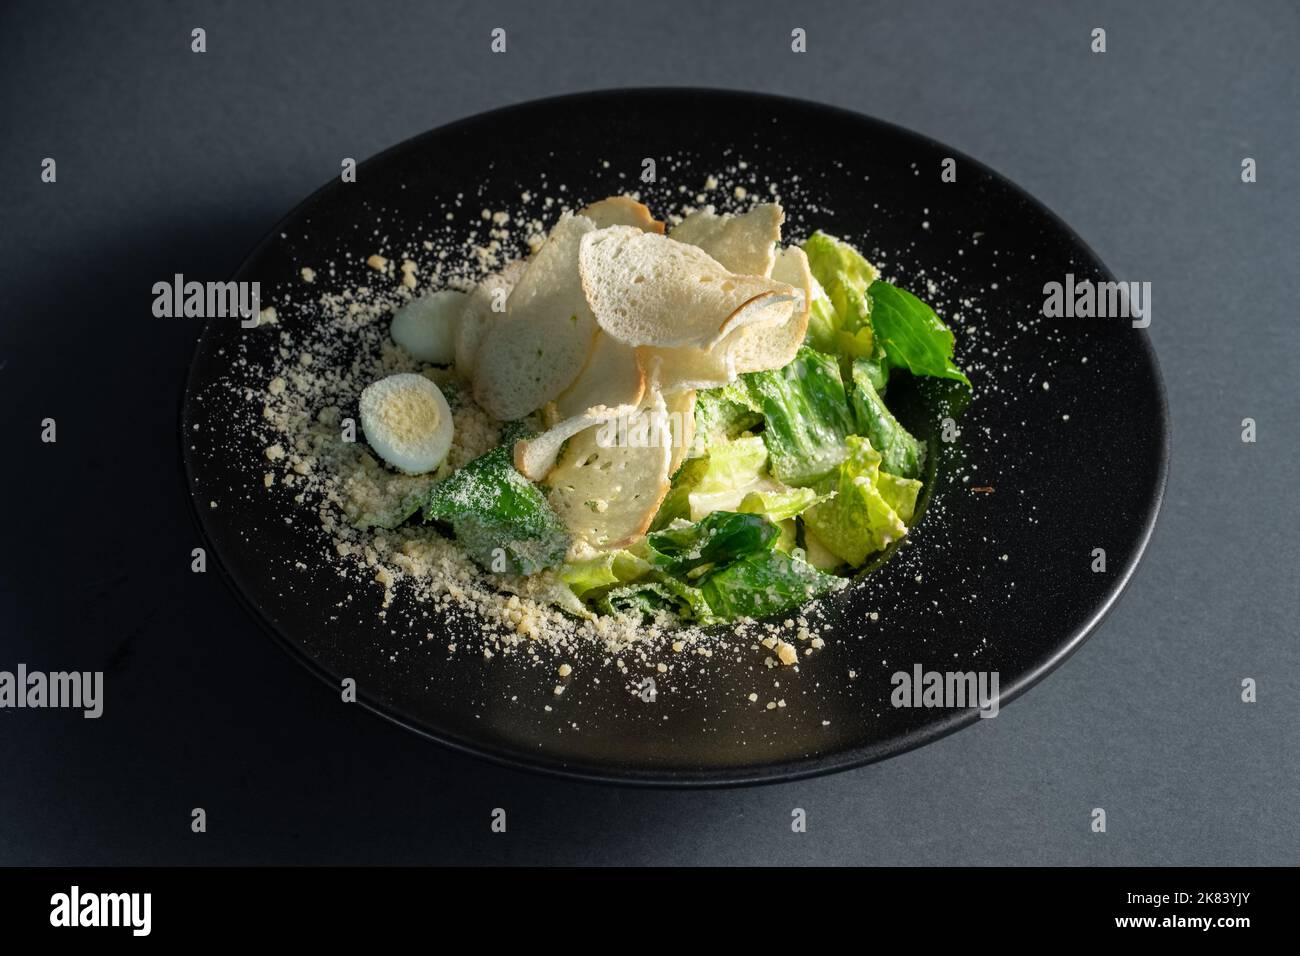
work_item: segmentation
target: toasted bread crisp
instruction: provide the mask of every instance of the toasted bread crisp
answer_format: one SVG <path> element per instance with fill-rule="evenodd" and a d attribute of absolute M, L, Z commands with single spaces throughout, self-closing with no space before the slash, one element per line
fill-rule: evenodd
<path fill-rule="evenodd" d="M 616 225 L 632 226 L 646 232 L 664 234 L 665 224 L 654 219 L 647 206 L 626 195 L 619 195 L 607 198 L 588 205 L 579 211 L 579 215 L 587 217 L 595 223 L 597 228 L 605 228 Z"/>
<path fill-rule="evenodd" d="M 646 532 L 670 487 L 671 439 L 665 436 L 668 419 L 663 395 L 653 388 L 635 420 L 586 428 L 570 439 L 557 465 L 544 480 L 550 488 L 548 499 L 575 538 L 590 548 L 601 550 L 626 546 Z"/>
<path fill-rule="evenodd" d="M 555 466 L 558 455 L 563 445 L 569 438 L 590 427 L 600 425 L 613 418 L 635 415 L 640 407 L 636 404 L 613 406 L 595 406 L 577 415 L 551 425 L 546 431 L 532 438 L 517 440 L 512 451 L 515 468 L 523 475 L 533 481 L 542 481 Z"/>
<path fill-rule="evenodd" d="M 467 380 L 472 380 L 478 351 L 487 329 L 504 310 L 498 311 L 495 307 L 498 300 L 504 304 L 513 288 L 527 268 L 527 259 L 511 261 L 501 272 L 487 275 L 470 294 L 465 304 L 456 333 L 455 342 L 454 368 L 457 374 Z"/>
<path fill-rule="evenodd" d="M 793 286 L 799 293 L 799 300 L 792 304 L 789 317 L 785 322 L 748 325 L 737 332 L 733 340 L 723 343 L 736 374 L 781 368 L 793 360 L 806 334 L 810 315 L 811 289 L 813 280 L 805 253 L 798 246 L 789 246 L 779 253 L 772 271 L 772 278 Z"/>
<path fill-rule="evenodd" d="M 586 363 L 576 379 L 555 401 L 557 415 L 562 419 L 574 416 L 596 406 L 639 405 L 645 393 L 645 378 L 633 348 L 610 337 L 602 331 L 598 331 Z"/>
<path fill-rule="evenodd" d="M 557 397 L 579 374 L 591 351 L 597 326 L 582 290 L 577 265 L 581 239 L 596 228 L 590 219 L 566 214 L 562 217 L 510 293 L 506 312 L 490 325 L 478 350 L 474 379 L 474 399 L 498 420 L 509 421 L 523 417 Z"/>
<path fill-rule="evenodd" d="M 697 247 L 625 226 L 616 226 L 587 233 L 580 242 L 579 272 L 585 297 L 600 328 L 613 338 L 630 346 L 710 348 L 735 329 L 769 318 L 765 310 L 796 298 L 794 287 L 759 276 L 733 274 Z"/>
<path fill-rule="evenodd" d="M 741 215 L 717 214 L 713 206 L 707 206 L 689 215 L 669 233 L 670 238 L 699 247 L 733 273 L 771 277 L 785 216 L 781 207 L 774 203 L 762 203 Z"/>

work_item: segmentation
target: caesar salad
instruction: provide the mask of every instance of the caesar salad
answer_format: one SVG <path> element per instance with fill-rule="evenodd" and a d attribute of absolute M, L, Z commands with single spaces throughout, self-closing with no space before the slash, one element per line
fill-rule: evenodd
<path fill-rule="evenodd" d="M 484 573 L 545 583 L 531 593 L 577 617 L 638 616 L 702 625 L 782 615 L 838 588 L 906 536 L 916 517 L 928 447 L 901 424 L 889 404 L 891 379 L 909 375 L 970 382 L 953 361 L 954 334 L 932 309 L 914 295 L 881 279 L 876 268 L 851 244 L 818 230 L 799 244 L 781 242 L 785 213 L 777 202 L 758 203 L 739 215 L 698 208 L 669 228 L 632 196 L 614 196 L 562 215 L 533 253 L 490 273 L 470 290 L 440 289 L 412 299 L 394 312 L 389 330 L 393 345 L 413 358 L 416 367 L 369 383 L 359 395 L 358 417 L 385 492 L 378 506 L 350 510 L 356 527 L 394 529 L 419 525 L 455 543 Z M 472 404 L 497 440 L 466 461 L 457 431 L 458 410 Z"/>

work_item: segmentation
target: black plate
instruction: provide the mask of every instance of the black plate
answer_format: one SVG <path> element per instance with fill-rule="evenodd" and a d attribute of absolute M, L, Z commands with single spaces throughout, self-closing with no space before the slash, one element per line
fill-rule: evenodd
<path fill-rule="evenodd" d="M 669 650 L 645 663 L 628 658 L 628 673 L 582 661 L 562 698 L 554 695 L 556 660 L 500 657 L 485 662 L 466 633 L 428 642 L 394 624 L 418 613 L 400 596 L 384 625 L 376 619 L 377 591 L 358 593 L 334 576 L 294 567 L 298 556 L 323 546 L 309 516 L 261 488 L 261 444 L 236 424 L 261 409 L 228 389 L 236 357 L 275 348 L 275 335 L 243 331 L 231 320 L 211 320 L 200 337 L 182 410 L 185 464 L 200 526 L 231 585 L 259 622 L 305 665 L 337 690 L 343 676 L 357 679 L 362 703 L 396 723 L 457 748 L 515 765 L 590 779 L 673 785 L 719 785 L 790 779 L 852 767 L 918 746 L 978 719 L 973 709 L 892 708 L 890 674 L 923 668 L 998 672 L 1003 704 L 1062 663 L 1100 622 L 1128 581 L 1150 535 L 1164 487 L 1168 457 L 1167 413 L 1160 375 L 1146 334 L 1124 319 L 1042 319 L 1046 282 L 1110 278 L 1106 268 L 1067 226 L 1024 192 L 970 158 L 914 133 L 846 111 L 789 99 L 724 91 L 621 90 L 548 99 L 491 112 L 418 136 L 360 165 L 356 183 L 325 186 L 285 218 L 249 257 L 235 278 L 260 281 L 267 297 L 298 282 L 298 268 L 350 254 L 359 271 L 375 235 L 416 238 L 469 225 L 445 222 L 459 192 L 467 210 L 511 208 L 523 190 L 549 192 L 573 205 L 637 187 L 651 201 L 700 189 L 708 175 L 743 160 L 756 183 L 774 182 L 793 216 L 786 233 L 822 228 L 886 258 L 885 273 L 930 301 L 953 325 L 976 391 L 954 443 L 935 442 L 928 504 L 906 548 L 830 605 L 827 645 L 792 669 L 771 670 L 747 647 L 659 676 L 653 703 L 629 692 Z M 932 392 L 915 384 L 898 389 L 907 424 L 932 435 L 945 413 Z M 657 183 L 639 183 L 645 156 L 657 159 Z M 957 182 L 941 182 L 941 162 L 956 159 Z M 309 322 L 308 314 L 285 310 L 281 323 Z M 1095 548 L 1105 549 L 1106 571 L 1093 572 Z"/>

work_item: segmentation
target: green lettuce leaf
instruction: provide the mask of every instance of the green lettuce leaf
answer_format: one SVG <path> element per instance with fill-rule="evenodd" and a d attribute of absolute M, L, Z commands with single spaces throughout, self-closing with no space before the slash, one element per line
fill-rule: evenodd
<path fill-rule="evenodd" d="M 698 451 L 706 451 L 714 445 L 737 437 L 761 423 L 762 416 L 760 407 L 750 394 L 743 380 L 738 379 L 725 387 L 698 391 L 695 409 L 695 446 Z"/>
<path fill-rule="evenodd" d="M 878 339 L 883 348 L 889 367 L 906 369 L 915 375 L 952 379 L 969 386 L 969 380 L 952 361 L 954 341 L 953 333 L 929 306 L 910 293 L 878 280 L 870 289 L 871 319 Z"/>
<path fill-rule="evenodd" d="M 764 440 L 757 436 L 745 436 L 714 445 L 707 455 L 705 468 L 688 493 L 689 519 L 699 521 L 713 511 L 734 511 L 748 492 L 761 487 L 770 482 L 766 475 L 768 451 Z"/>
<path fill-rule="evenodd" d="M 844 560 L 830 551 L 821 541 L 811 527 L 805 523 L 803 530 L 803 558 L 819 570 L 830 571 L 843 568 L 847 564 Z"/>
<path fill-rule="evenodd" d="M 838 475 L 826 484 L 836 491 L 834 499 L 814 506 L 804 513 L 803 520 L 828 551 L 855 567 L 860 567 L 868 557 L 907 534 L 906 524 L 878 490 L 881 456 L 864 437 L 853 436 L 848 439 L 849 455 L 839 468 Z"/>
<path fill-rule="evenodd" d="M 690 494 L 708 471 L 709 461 L 707 456 L 687 459 L 672 477 L 670 488 L 650 526 L 652 530 L 659 530 L 677 520 L 690 520 Z"/>
<path fill-rule="evenodd" d="M 640 557 L 627 550 L 617 550 L 603 553 L 582 561 L 565 563 L 559 572 L 559 578 L 580 598 L 590 592 L 609 585 L 632 582 L 645 576 L 651 569 L 650 564 Z"/>
<path fill-rule="evenodd" d="M 782 613 L 797 607 L 818 596 L 846 585 L 846 580 L 819 571 L 803 560 L 779 550 L 772 550 L 749 555 L 707 576 L 699 587 L 712 612 L 720 618 L 729 620 L 740 617 L 760 618 Z"/>
<path fill-rule="evenodd" d="M 450 522 L 459 543 L 475 561 L 488 570 L 528 575 L 562 563 L 570 541 L 566 526 L 551 508 L 538 488 L 516 471 L 511 460 L 511 449 L 500 446 L 469 463 L 430 489 L 424 501 L 424 519 Z"/>
<path fill-rule="evenodd" d="M 794 359 L 782 369 L 751 373 L 744 376 L 751 392 L 761 404 L 765 422 L 762 436 L 770 456 L 770 469 L 773 476 L 789 486 L 813 485 L 833 471 L 846 455 L 845 439 L 854 431 L 854 424 L 837 362 L 834 358 L 803 346 Z"/>
<path fill-rule="evenodd" d="M 852 358 L 852 377 L 856 378 L 860 373 L 872 387 L 879 397 L 885 396 L 888 379 L 889 369 L 882 349 L 878 348 L 873 358 Z"/>
<path fill-rule="evenodd" d="M 714 622 L 712 610 L 699 589 L 667 575 L 660 575 L 652 579 L 609 589 L 594 596 L 594 603 L 598 611 L 605 614 L 627 614 L 651 617 L 668 610 L 681 618 L 703 625 Z"/>
<path fill-rule="evenodd" d="M 761 476 L 768 461 L 768 451 L 763 440 L 757 436 L 744 436 L 716 445 L 707 455 L 707 468 L 696 486 L 696 491 L 707 494 L 740 488 L 753 482 Z"/>
<path fill-rule="evenodd" d="M 924 462 L 925 446 L 904 429 L 891 413 L 879 395 L 872 381 L 872 372 L 865 360 L 855 360 L 852 367 L 853 381 L 851 397 L 857 433 L 866 436 L 882 456 L 881 469 L 906 478 L 919 478 Z"/>
<path fill-rule="evenodd" d="M 703 456 L 687 460 L 674 477 L 669 491 L 651 526 L 652 530 L 660 530 L 676 520 L 699 521 L 713 511 L 734 511 L 749 491 L 761 489 L 779 489 L 780 485 L 765 475 L 769 455 L 762 437 L 746 435 L 729 441 L 719 441 Z"/>
<path fill-rule="evenodd" d="M 803 487 L 766 491 L 753 491 L 746 494 L 737 510 L 743 513 L 760 514 L 775 522 L 780 522 L 794 517 L 829 495 L 819 495 L 814 488 Z"/>
<path fill-rule="evenodd" d="M 698 523 L 651 533 L 647 538 L 649 564 L 669 574 L 681 575 L 703 566 L 727 563 L 739 557 L 772 548 L 781 534 L 777 525 L 761 515 L 721 511 L 714 511 Z"/>
<path fill-rule="evenodd" d="M 915 516 L 916 501 L 922 486 L 921 481 L 891 474 L 883 470 L 883 460 L 882 468 L 877 477 L 876 487 L 882 498 L 906 525 L 910 527 Z"/>
<path fill-rule="evenodd" d="M 805 344 L 817 350 L 833 354 L 838 352 L 838 343 L 837 336 L 840 323 L 833 304 L 814 273 L 811 285 L 809 324 L 805 336 Z"/>
<path fill-rule="evenodd" d="M 953 362 L 953 334 L 932 309 L 912 294 L 879 280 L 877 270 L 849 244 L 819 231 L 802 245 L 815 280 L 822 290 L 813 289 L 807 343 L 816 349 L 835 355 L 868 361 L 864 368 L 876 392 L 883 393 L 890 368 L 903 368 L 915 375 L 953 379 L 969 386 L 969 381 Z"/>
<path fill-rule="evenodd" d="M 798 545 L 798 522 L 793 518 L 787 518 L 779 522 L 777 526 L 780 530 L 780 534 L 774 546 L 778 550 L 791 554 Z"/>
<path fill-rule="evenodd" d="M 849 244 L 818 230 L 801 246 L 808 258 L 810 270 L 820 290 L 813 289 L 807 342 L 814 348 L 822 352 L 853 357 L 872 358 L 876 351 L 870 300 L 866 290 L 877 279 L 878 271 Z"/>

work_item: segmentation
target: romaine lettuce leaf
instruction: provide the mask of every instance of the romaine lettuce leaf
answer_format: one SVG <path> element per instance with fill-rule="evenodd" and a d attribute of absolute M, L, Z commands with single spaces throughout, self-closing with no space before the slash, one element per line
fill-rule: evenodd
<path fill-rule="evenodd" d="M 834 306 L 814 273 L 811 285 L 809 324 L 805 335 L 805 344 L 820 351 L 834 353 L 837 349 L 836 337 L 839 323 Z"/>
<path fill-rule="evenodd" d="M 509 448 L 501 445 L 469 463 L 432 487 L 424 500 L 425 521 L 440 520 L 450 523 L 458 541 L 475 561 L 486 569 L 528 575 L 562 563 L 570 541 L 566 527 L 549 505 L 539 489 L 514 469 Z"/>
<path fill-rule="evenodd" d="M 648 560 L 651 565 L 669 574 L 682 575 L 702 566 L 722 564 L 752 553 L 772 549 L 781 532 L 776 524 L 761 515 L 721 511 L 714 511 L 698 523 L 651 533 L 647 538 Z"/>
<path fill-rule="evenodd" d="M 703 453 L 714 445 L 737 437 L 762 422 L 761 409 L 750 394 L 743 380 L 738 379 L 724 387 L 698 391 L 695 409 L 695 450 Z"/>
<path fill-rule="evenodd" d="M 709 468 L 709 460 L 706 456 L 687 459 L 672 477 L 670 488 L 651 524 L 651 530 L 658 530 L 677 520 L 689 520 L 691 512 L 689 496 Z"/>
<path fill-rule="evenodd" d="M 953 362 L 953 334 L 931 308 L 913 295 L 879 279 L 877 270 L 849 244 L 819 231 L 802 245 L 814 277 L 824 292 L 824 296 L 813 290 L 807 343 L 818 350 L 852 359 L 867 359 L 866 371 L 876 392 L 883 393 L 890 368 L 905 368 L 915 375 L 948 378 L 970 385 L 969 381 Z"/>
<path fill-rule="evenodd" d="M 850 391 L 857 433 L 866 436 L 882 456 L 881 469 L 905 478 L 919 478 L 924 461 L 925 446 L 904 429 L 889 410 L 879 395 L 872 381 L 872 373 L 865 360 L 855 360 L 852 367 L 853 383 Z"/>
<path fill-rule="evenodd" d="M 762 436 L 770 456 L 770 471 L 775 478 L 791 486 L 812 485 L 831 473 L 847 454 L 845 440 L 854 431 L 854 424 L 837 362 L 834 358 L 803 346 L 792 361 L 782 369 L 750 373 L 744 376 L 751 392 L 761 402 L 765 423 Z"/>
<path fill-rule="evenodd" d="M 911 526 L 914 517 L 917 498 L 922 486 L 919 480 L 897 476 L 884 471 L 882 461 L 882 468 L 877 477 L 876 488 L 884 500 L 906 525 Z"/>
<path fill-rule="evenodd" d="M 779 550 L 771 550 L 750 555 L 708 575 L 700 585 L 700 590 L 714 614 L 723 619 L 742 617 L 759 618 L 781 613 L 801 605 L 815 597 L 846 585 L 846 580 L 819 571 L 803 560 Z"/>
<path fill-rule="evenodd" d="M 777 526 L 780 530 L 780 534 L 774 546 L 778 550 L 791 554 L 798 545 L 798 522 L 793 518 L 787 518 L 779 522 Z"/>
<path fill-rule="evenodd" d="M 710 493 L 740 488 L 755 481 L 761 476 L 768 461 L 768 451 L 763 440 L 757 436 L 745 436 L 716 445 L 708 454 L 708 466 L 694 490 L 704 493 Z"/>
<path fill-rule="evenodd" d="M 881 458 L 867 439 L 854 435 L 848 439 L 849 455 L 839 468 L 838 475 L 826 484 L 836 491 L 835 498 L 808 509 L 803 516 L 805 523 L 830 552 L 857 568 L 865 563 L 867 557 L 906 535 L 906 524 L 877 488 Z"/>
<path fill-rule="evenodd" d="M 843 559 L 831 552 L 820 540 L 810 526 L 805 522 L 803 529 L 804 559 L 820 570 L 827 571 L 843 568 L 846 563 Z"/>
<path fill-rule="evenodd" d="M 706 457 L 706 465 L 693 486 L 688 491 L 688 517 L 693 521 L 698 521 L 714 511 L 735 511 L 748 492 L 775 484 L 766 475 L 768 460 L 768 449 L 763 439 L 757 436 L 745 436 L 714 445 Z"/>
<path fill-rule="evenodd" d="M 712 623 L 715 618 L 701 590 L 667 575 L 657 575 L 653 578 L 626 585 L 611 588 L 594 596 L 596 609 L 605 614 L 638 614 L 647 618 L 663 611 L 672 611 L 679 617 L 702 625 Z"/>
<path fill-rule="evenodd" d="M 809 262 L 810 269 L 823 294 L 813 291 L 807 342 L 821 352 L 868 358 L 876 353 L 870 302 L 866 289 L 877 279 L 878 271 L 849 244 L 818 230 L 802 246 Z"/>
<path fill-rule="evenodd" d="M 883 347 L 887 363 L 892 368 L 903 368 L 915 375 L 952 379 L 970 386 L 969 380 L 952 361 L 954 340 L 953 333 L 929 306 L 910 293 L 878 280 L 870 288 L 871 318 L 877 338 Z"/>
<path fill-rule="evenodd" d="M 754 491 L 747 493 L 742 500 L 737 510 L 743 513 L 761 514 L 773 521 L 780 522 L 794 517 L 829 495 L 819 495 L 814 488 L 788 488 L 784 490 Z"/>
<path fill-rule="evenodd" d="M 877 348 L 872 358 L 852 358 L 852 375 L 863 374 L 878 395 L 883 398 L 886 393 L 889 371 L 883 351 L 877 343 Z"/>
<path fill-rule="evenodd" d="M 703 456 L 687 460 L 674 477 L 670 489 L 651 526 L 652 530 L 661 530 L 675 520 L 699 521 L 713 511 L 734 511 L 748 492 L 760 489 L 779 489 L 781 485 L 766 476 L 768 453 L 764 441 L 759 436 L 743 436 L 732 440 L 718 442 Z"/>
<path fill-rule="evenodd" d="M 616 550 L 602 553 L 586 560 L 566 563 L 560 570 L 559 577 L 578 597 L 584 597 L 588 592 L 613 584 L 628 583 L 644 577 L 652 569 L 647 561 L 627 550 Z"/>
<path fill-rule="evenodd" d="M 769 476 L 767 445 L 760 436 L 743 436 L 736 439 L 720 442 L 702 457 L 688 460 L 674 477 L 671 488 L 652 524 L 652 531 L 662 530 L 676 521 L 701 521 L 711 513 L 732 511 L 765 515 L 773 521 L 780 521 L 800 513 L 819 498 L 813 489 L 789 487 Z"/>

